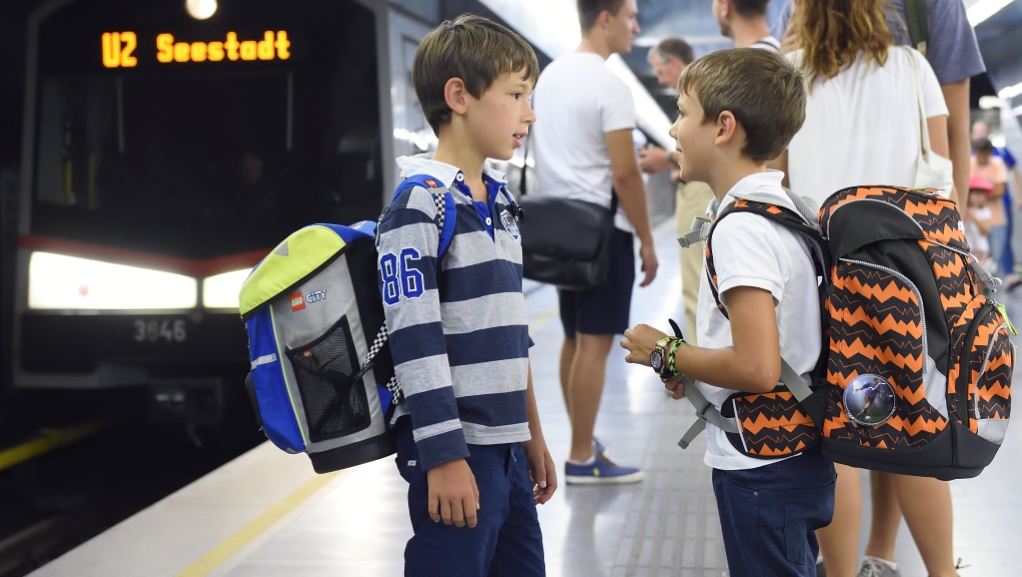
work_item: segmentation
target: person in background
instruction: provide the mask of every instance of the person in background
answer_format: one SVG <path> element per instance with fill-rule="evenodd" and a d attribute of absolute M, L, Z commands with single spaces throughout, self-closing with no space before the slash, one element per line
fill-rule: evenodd
<path fill-rule="evenodd" d="M 1010 289 L 1022 283 L 1022 275 L 1015 273 L 1015 253 L 1011 239 L 1015 236 L 1015 225 L 1014 210 L 1022 210 L 1022 179 L 1015 159 L 1007 147 L 998 147 L 994 146 L 994 155 L 1002 159 L 1009 174 L 1008 183 L 1005 188 L 1005 193 L 1003 197 L 1004 210 L 1008 228 L 1008 241 L 999 264 L 1005 275 L 1005 288 Z M 989 127 L 984 121 L 977 121 L 972 125 L 971 136 L 973 141 L 983 138 L 989 138 Z"/>
<path fill-rule="evenodd" d="M 1020 173 L 1016 160 L 1007 147 L 1000 147 L 994 146 L 994 154 L 1004 160 L 1007 169 L 1009 173 L 1009 181 L 1012 186 L 1007 187 L 1007 196 L 1014 200 L 1014 204 L 1018 209 L 1022 210 L 1022 173 Z M 975 141 L 981 138 L 990 138 L 989 127 L 986 122 L 981 121 L 977 121 L 972 125 L 971 136 L 971 140 Z"/>
<path fill-rule="evenodd" d="M 1009 256 L 1005 264 L 1005 254 L 1009 249 L 1009 227 L 1004 199 L 1006 192 L 1008 172 L 1004 160 L 994 154 L 994 147 L 990 140 L 984 137 L 973 142 L 974 153 L 972 157 L 971 168 L 971 176 L 981 175 L 992 184 L 992 190 L 987 196 L 986 206 L 991 211 L 991 229 L 989 234 L 990 260 L 997 265 L 998 271 L 1002 274 L 1012 273 L 1012 267 Z"/>
<path fill-rule="evenodd" d="M 987 196 L 993 191 L 993 187 L 989 180 L 978 174 L 970 177 L 969 194 L 967 204 L 968 209 L 965 215 L 966 236 L 973 256 L 982 263 L 986 264 L 989 254 L 989 247 L 988 236 L 991 230 L 992 214 L 987 205 Z"/>
<path fill-rule="evenodd" d="M 946 129 L 949 155 L 953 165 L 953 180 L 957 191 L 968 190 L 970 143 L 969 127 L 970 115 L 969 93 L 971 77 L 984 72 L 985 68 L 973 28 L 969 24 L 963 0 L 925 0 L 928 28 L 928 39 L 925 55 L 937 77 L 948 111 L 948 116 Z M 897 45 L 910 45 L 911 41 L 905 21 L 905 0 L 888 0 L 886 14 L 887 26 Z M 792 0 L 786 1 L 772 30 L 774 37 L 782 40 L 781 51 L 786 53 L 796 48 L 796 35 L 791 19 L 793 15 Z"/>
<path fill-rule="evenodd" d="M 780 42 L 772 36 L 766 21 L 765 15 L 769 0 L 712 0 L 712 12 L 721 30 L 721 34 L 733 40 L 736 48 L 750 47 L 767 49 L 776 52 L 780 50 Z"/>
<path fill-rule="evenodd" d="M 620 202 L 611 243 L 610 269 L 604 285 L 584 291 L 558 290 L 561 319 L 565 335 L 560 358 L 560 381 L 572 429 L 571 448 L 565 468 L 565 481 L 570 484 L 628 483 L 641 481 L 643 474 L 638 468 L 619 466 L 609 460 L 593 434 L 603 392 L 607 361 L 616 335 L 628 328 L 635 273 L 634 237 L 640 240 L 639 255 L 644 276 L 640 286 L 648 286 L 655 278 L 658 265 L 648 213 L 645 189 L 637 161 L 633 132 L 637 124 L 634 101 L 628 86 L 605 65 L 611 54 L 630 52 L 632 37 L 639 32 L 636 0 L 578 0 L 577 5 L 582 39 L 577 49 L 557 57 L 541 74 L 534 93 L 534 109 L 545 121 L 534 135 L 537 193 L 611 206 L 614 193 Z"/>
<path fill-rule="evenodd" d="M 916 164 L 921 148 L 921 123 L 917 84 L 922 88 L 923 111 L 933 153 L 947 158 L 947 108 L 936 76 L 924 56 L 910 47 L 895 46 L 884 17 L 887 0 L 803 0 L 794 11 L 796 50 L 787 55 L 803 72 L 810 85 L 805 122 L 776 166 L 787 172 L 792 191 L 819 204 L 837 190 L 850 186 L 878 183 L 907 187 L 914 186 Z M 862 563 L 858 563 L 862 494 L 859 470 L 839 464 L 833 523 L 817 532 L 828 577 L 891 577 L 899 575 L 894 553 L 897 531 L 903 513 L 931 577 L 954 577 L 952 509 L 949 484 L 935 479 L 871 472 L 873 514 L 870 538 Z"/>
<path fill-rule="evenodd" d="M 642 171 L 652 174 L 668 170 L 672 170 L 672 179 L 679 182 L 676 198 L 676 223 L 678 236 L 688 233 L 695 218 L 705 216 L 709 204 L 713 198 L 713 191 L 703 182 L 681 180 L 678 162 L 680 153 L 657 147 L 647 147 L 639 151 Z M 666 38 L 649 51 L 648 58 L 660 85 L 676 89 L 677 83 L 684 69 L 693 59 L 692 48 L 681 38 Z M 704 242 L 679 251 L 686 324 L 686 338 L 693 344 L 697 344 L 696 329 L 696 316 L 700 279 L 702 274 Z"/>

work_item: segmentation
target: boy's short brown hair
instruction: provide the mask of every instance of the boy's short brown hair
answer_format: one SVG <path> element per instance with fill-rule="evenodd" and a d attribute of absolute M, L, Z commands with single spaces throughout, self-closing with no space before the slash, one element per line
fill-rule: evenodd
<path fill-rule="evenodd" d="M 419 103 L 429 124 L 439 136 L 440 125 L 450 122 L 452 112 L 445 101 L 444 88 L 450 78 L 460 78 L 473 98 L 480 98 L 498 77 L 504 74 L 525 71 L 527 79 L 535 83 L 539 74 L 539 66 L 533 48 L 518 35 L 497 23 L 483 17 L 465 14 L 452 21 L 445 21 L 423 38 L 414 57 L 412 73 L 412 80 Z"/>
<path fill-rule="evenodd" d="M 703 123 L 715 121 L 724 110 L 730 111 L 746 131 L 747 142 L 741 154 L 758 161 L 765 162 L 778 157 L 787 147 L 804 122 L 807 96 L 803 76 L 785 58 L 771 51 L 755 48 L 742 48 L 717 51 L 696 60 L 684 70 L 679 80 L 678 92 L 682 94 L 696 94 L 704 112 Z"/>

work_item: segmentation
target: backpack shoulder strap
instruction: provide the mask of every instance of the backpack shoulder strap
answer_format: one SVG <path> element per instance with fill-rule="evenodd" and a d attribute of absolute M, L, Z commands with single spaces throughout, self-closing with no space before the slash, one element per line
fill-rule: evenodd
<path fill-rule="evenodd" d="M 796 206 L 797 212 L 790 208 L 766 202 L 754 201 L 740 198 L 720 212 L 710 228 L 705 249 L 705 267 L 709 282 L 710 290 L 719 311 L 728 319 L 726 307 L 722 304 L 717 286 L 716 273 L 712 256 L 710 237 L 722 218 L 736 212 L 748 212 L 759 215 L 788 228 L 800 236 L 809 249 L 815 272 L 819 280 L 818 289 L 818 296 L 820 304 L 821 334 L 826 335 L 830 323 L 825 304 L 830 280 L 831 257 L 826 240 L 821 231 L 811 210 L 803 200 L 788 191 L 789 198 Z M 811 392 L 802 379 L 782 358 L 782 383 L 793 382 L 788 388 L 800 401 Z M 825 341 L 821 349 L 821 355 L 812 373 L 814 380 L 825 374 L 828 348 Z"/>
<path fill-rule="evenodd" d="M 739 198 L 722 210 L 710 225 L 706 235 L 705 258 L 705 266 L 712 294 L 719 310 L 727 319 L 728 313 L 720 300 L 717 288 L 716 273 L 711 250 L 711 238 L 720 221 L 728 215 L 739 212 L 753 213 L 786 227 L 801 236 L 809 248 L 817 276 L 822 278 L 821 288 L 829 279 L 828 275 L 830 255 L 826 247 L 826 241 L 811 209 L 802 199 L 789 192 L 790 197 L 797 210 L 769 202 Z"/>
<path fill-rule="evenodd" d="M 405 191 L 417 186 L 431 191 L 437 211 L 436 223 L 439 230 L 439 241 L 437 253 L 437 258 L 442 257 L 448 247 L 453 236 L 456 222 L 456 211 L 455 200 L 448 187 L 429 175 L 419 174 L 408 177 L 402 181 L 397 188 L 392 199 L 392 203 Z M 446 218 L 449 213 L 453 218 Z"/>

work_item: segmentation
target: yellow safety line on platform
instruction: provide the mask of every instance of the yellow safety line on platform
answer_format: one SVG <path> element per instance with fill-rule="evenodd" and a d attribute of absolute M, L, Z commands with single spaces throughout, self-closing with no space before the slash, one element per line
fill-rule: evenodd
<path fill-rule="evenodd" d="M 306 483 L 290 495 L 268 509 L 256 518 L 215 547 L 177 575 L 176 577 L 204 577 L 213 571 L 257 537 L 294 510 L 333 480 L 351 475 L 353 469 L 319 475 Z"/>
<path fill-rule="evenodd" d="M 558 307 L 554 307 L 541 315 L 528 325 L 528 329 L 530 333 L 537 330 L 541 327 L 554 316 L 558 313 L 559 310 Z"/>
<path fill-rule="evenodd" d="M 279 502 L 222 542 L 181 572 L 175 577 L 205 577 L 289 513 L 295 509 L 339 475 L 348 475 L 353 471 L 349 470 L 340 472 L 318 475 L 286 498 Z M 536 330 L 557 314 L 559 308 L 555 307 L 541 315 L 528 326 L 530 331 Z"/>
<path fill-rule="evenodd" d="M 9 468 L 47 452 L 71 443 L 100 431 L 114 422 L 111 420 L 99 420 L 63 429 L 56 429 L 48 428 L 40 430 L 38 437 L 22 444 L 0 451 L 0 471 Z"/>

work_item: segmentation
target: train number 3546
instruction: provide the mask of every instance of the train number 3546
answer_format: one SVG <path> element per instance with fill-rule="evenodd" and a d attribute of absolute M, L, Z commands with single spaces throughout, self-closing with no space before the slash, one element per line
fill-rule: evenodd
<path fill-rule="evenodd" d="M 154 320 L 136 319 L 134 322 L 134 332 L 133 337 L 136 342 L 148 342 L 152 343 L 160 341 L 168 342 L 184 342 L 187 338 L 187 330 L 185 321 L 180 319 L 176 320 Z"/>

